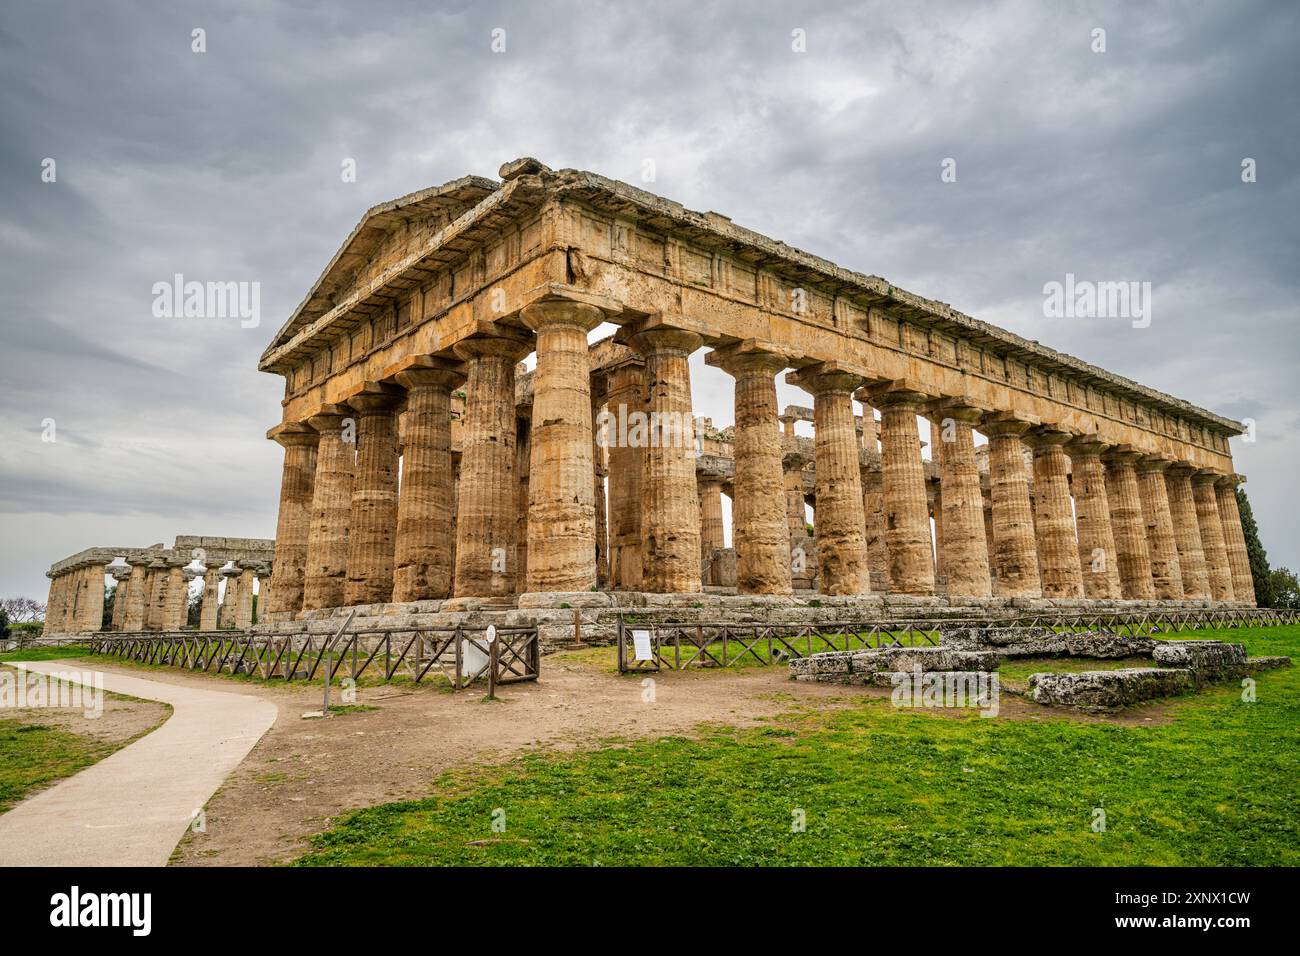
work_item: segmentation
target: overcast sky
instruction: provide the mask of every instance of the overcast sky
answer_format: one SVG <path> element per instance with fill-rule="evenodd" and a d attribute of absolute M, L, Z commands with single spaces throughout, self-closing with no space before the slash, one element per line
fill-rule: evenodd
<path fill-rule="evenodd" d="M 282 451 L 263 435 L 279 418 L 282 379 L 255 371 L 258 356 L 368 206 L 470 173 L 494 177 L 501 162 L 525 155 L 626 180 L 931 298 L 1233 418 L 1257 420 L 1257 442 L 1232 441 L 1272 564 L 1300 567 L 1300 521 L 1292 496 L 1300 468 L 1298 356 L 1300 106 L 1295 3 L 861 3 L 778 4 L 346 3 L 9 3 L 0 13 L 0 595 L 46 596 L 48 565 L 85 547 L 169 544 L 176 533 L 273 537 Z M 152 285 L 179 273 L 190 279 L 260 282 L 261 326 L 243 329 L 237 320 L 154 318 Z M 1043 285 L 1069 272 L 1082 279 L 1151 282 L 1152 321 L 1044 318 Z M 724 426 L 732 421 L 731 379 L 701 363 L 693 362 L 696 410 Z M 781 402 L 811 403 L 808 395 L 782 384 Z M 1258 182 L 1242 183 L 1242 159 L 1255 159 Z M 941 163 L 955 159 L 957 182 L 941 182 Z M 342 182 L 341 162 L 356 160 L 357 182 Z M 192 52 L 194 28 L 206 30 L 206 53 Z M 56 182 L 41 180 L 45 159 L 55 160 Z M 645 159 L 654 160 L 656 182 L 641 182 Z M 505 52 L 492 52 L 495 29 L 504 30 Z"/>

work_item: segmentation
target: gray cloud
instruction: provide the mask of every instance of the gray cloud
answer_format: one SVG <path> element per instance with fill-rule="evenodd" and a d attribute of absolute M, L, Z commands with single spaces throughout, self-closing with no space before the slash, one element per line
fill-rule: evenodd
<path fill-rule="evenodd" d="M 1300 523 L 1288 501 L 1300 456 L 1296 263 L 1299 259 L 1296 11 L 1291 5 L 969 4 L 590 4 L 380 3 L 271 3 L 87 5 L 58 2 L 11 4 L 0 14 L 0 342 L 0 531 L 0 593 L 43 591 L 42 568 L 90 543 L 148 543 L 175 532 L 273 534 L 281 452 L 262 435 L 277 418 L 282 381 L 255 371 L 257 356 L 367 206 L 471 172 L 492 175 L 502 161 L 526 154 L 638 183 L 644 158 L 657 164 L 652 190 L 906 287 L 1219 412 L 1257 419 L 1258 442 L 1234 445 L 1273 562 L 1300 564 Z M 1071 271 L 1081 278 L 1152 281 L 1155 319 L 1145 331 L 1119 321 L 1043 319 L 1041 286 Z M 189 278 L 261 282 L 263 325 L 153 318 L 150 287 L 178 272 Z M 730 380 L 697 365 L 696 406 L 720 424 L 732 421 Z M 1259 183 L 1242 185 L 1238 169 L 1243 156 L 1258 160 Z M 208 53 L 190 53 L 192 28 L 207 29 Z M 57 159 L 58 183 L 40 182 L 42 158 Z M 938 181 L 943 158 L 957 160 L 957 184 Z M 1092 28 L 1107 29 L 1107 53 L 1089 51 Z M 507 53 L 490 53 L 492 28 L 507 30 Z M 56 419 L 60 442 L 40 442 L 43 419 Z M 359 182 L 341 183 L 340 162 L 355 158 Z M 807 53 L 790 51 L 792 29 L 807 31 Z M 782 385 L 783 400 L 807 404 L 807 395 Z"/>

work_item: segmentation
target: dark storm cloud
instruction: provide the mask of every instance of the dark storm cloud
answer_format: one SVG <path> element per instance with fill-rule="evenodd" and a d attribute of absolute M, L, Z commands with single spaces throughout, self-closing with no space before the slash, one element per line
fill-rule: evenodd
<path fill-rule="evenodd" d="M 1233 444 L 1274 563 L 1297 563 L 1300 522 L 1288 505 L 1297 454 L 1297 201 L 1300 197 L 1295 8 L 1286 4 L 654 4 L 320 3 L 92 4 L 9 3 L 0 14 L 0 328 L 0 526 L 25 540 L 0 563 L 0 592 L 41 590 L 44 565 L 87 544 L 76 533 L 145 544 L 165 532 L 273 534 L 280 451 L 261 436 L 276 420 L 283 382 L 254 370 L 261 351 L 368 205 L 531 153 L 551 165 L 593 169 L 736 221 L 1225 414 L 1256 419 L 1258 442 Z M 1042 286 L 1071 272 L 1082 279 L 1151 281 L 1153 324 L 1043 318 Z M 150 289 L 178 272 L 190 279 L 260 282 L 262 324 L 153 318 Z M 730 382 L 708 369 L 695 382 L 697 409 L 722 425 L 732 420 Z M 1240 161 L 1256 158 L 1260 182 L 1241 184 Z M 57 160 L 58 183 L 40 182 L 43 158 Z M 189 51 L 194 27 L 207 30 L 207 53 Z M 356 159 L 358 182 L 340 182 L 342 159 Z M 940 183 L 940 162 L 957 161 L 957 183 Z M 507 52 L 490 52 L 491 30 L 506 29 Z M 1091 30 L 1107 30 L 1107 52 L 1091 52 Z M 59 442 L 41 442 L 45 418 L 57 422 Z M 806 30 L 807 53 L 791 51 L 792 30 Z M 640 183 L 645 159 L 655 161 L 656 181 Z M 808 404 L 807 395 L 782 386 L 783 399 Z"/>

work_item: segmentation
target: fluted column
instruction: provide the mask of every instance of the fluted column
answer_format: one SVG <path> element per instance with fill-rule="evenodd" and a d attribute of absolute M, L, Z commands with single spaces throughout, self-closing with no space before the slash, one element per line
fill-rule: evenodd
<path fill-rule="evenodd" d="M 266 610 L 268 618 L 292 618 L 302 607 L 316 450 L 319 435 L 306 423 L 284 425 L 272 430 L 269 436 L 285 448 L 274 554 L 275 584 L 268 596 Z"/>
<path fill-rule="evenodd" d="M 523 405 L 516 408 L 515 485 L 515 511 L 514 552 L 515 556 L 514 571 L 515 580 L 521 584 L 527 580 L 528 558 L 528 524 L 531 445 L 531 405 Z M 521 374 L 517 367 L 516 374 Z"/>
<path fill-rule="evenodd" d="M 853 391 L 863 383 L 863 378 L 833 363 L 821 363 L 786 375 L 787 382 L 808 391 L 814 398 L 814 429 L 816 513 L 816 537 L 820 591 L 829 595 L 852 595 L 869 593 L 870 577 L 866 547 L 866 522 L 860 472 L 860 448 L 853 407 Z"/>
<path fill-rule="evenodd" d="M 1183 581 L 1167 488 L 1165 473 L 1171 462 L 1157 457 L 1143 457 L 1136 465 L 1139 487 L 1139 493 L 1151 562 L 1154 595 L 1157 600 L 1179 601 L 1184 597 Z"/>
<path fill-rule="evenodd" d="M 806 535 L 807 519 L 806 515 L 803 472 L 808 462 L 806 456 L 793 447 L 785 449 L 782 457 L 783 479 L 786 517 L 789 533 L 793 537 Z"/>
<path fill-rule="evenodd" d="M 217 622 L 219 606 L 219 595 L 220 573 L 219 568 L 212 567 L 205 569 L 202 602 L 200 612 L 199 631 L 212 631 L 217 629 Z"/>
<path fill-rule="evenodd" d="M 171 631 L 182 630 L 186 625 L 188 606 L 188 583 L 183 564 L 177 562 L 181 559 L 172 559 L 168 567 L 163 629 Z"/>
<path fill-rule="evenodd" d="M 148 570 L 144 565 L 132 563 L 126 596 L 122 626 L 123 631 L 140 631 L 144 629 L 145 612 L 148 596 Z"/>
<path fill-rule="evenodd" d="M 1134 465 L 1142 456 L 1140 452 L 1125 447 L 1104 453 L 1105 480 L 1115 543 L 1122 596 L 1126 599 L 1151 601 L 1156 598 L 1145 518 L 1142 509 L 1140 490 Z"/>
<path fill-rule="evenodd" d="M 1165 475 L 1170 510 L 1183 584 L 1184 598 L 1188 600 L 1208 600 L 1211 596 L 1208 571 L 1204 552 L 1191 479 L 1196 467 L 1178 461 L 1169 467 Z"/>
<path fill-rule="evenodd" d="M 723 513 L 721 505 L 722 487 L 722 478 L 718 475 L 698 474 L 698 487 L 700 514 L 701 542 L 701 558 L 710 558 L 715 550 L 725 548 L 725 534 Z"/>
<path fill-rule="evenodd" d="M 860 462 L 860 478 L 863 490 L 863 498 L 866 527 L 865 537 L 870 577 L 871 591 L 883 593 L 890 590 L 888 551 L 886 546 L 883 494 L 883 481 L 878 451 L 870 449 L 866 460 Z"/>
<path fill-rule="evenodd" d="M 124 573 L 112 568 L 109 572 L 113 575 L 116 583 L 113 598 L 110 622 L 110 629 L 114 631 L 121 631 L 125 615 L 125 608 L 127 600 L 127 594 L 129 587 L 129 571 Z"/>
<path fill-rule="evenodd" d="M 695 474 L 696 455 L 689 364 L 689 355 L 703 343 L 699 335 L 683 330 L 661 327 L 638 331 L 628 341 L 645 358 L 646 406 L 650 424 L 650 440 L 645 452 L 642 495 L 644 500 L 641 534 L 644 590 L 658 593 L 698 592 L 701 588 L 699 557 L 700 541 L 698 498 Z"/>
<path fill-rule="evenodd" d="M 351 410 L 344 406 L 333 406 L 308 421 L 319 436 L 309 524 L 302 610 L 311 610 L 344 606 L 346 597 L 348 545 L 356 451 L 356 420 Z"/>
<path fill-rule="evenodd" d="M 1078 543 L 1069 480 L 1069 461 L 1063 447 L 1071 434 L 1048 425 L 1028 432 L 1025 438 L 1033 447 L 1034 497 L 1034 525 L 1040 577 L 1043 596 L 1048 598 L 1073 599 L 1083 597 Z"/>
<path fill-rule="evenodd" d="M 400 495 L 397 508 L 397 536 L 395 546 L 394 601 L 403 602 L 450 597 L 453 577 L 451 524 L 452 504 L 451 392 L 466 380 L 460 368 L 444 363 L 412 368 L 398 374 L 397 381 L 408 390 Z"/>
<path fill-rule="evenodd" d="M 1065 446 L 1071 458 L 1076 520 L 1082 581 L 1085 597 L 1096 600 L 1115 600 L 1121 597 L 1116 546 L 1111 521 L 1104 471 L 1100 456 L 1106 444 L 1086 436 L 1073 439 Z"/>
<path fill-rule="evenodd" d="M 60 632 L 59 624 L 62 604 L 62 589 L 59 575 L 49 574 L 50 579 L 45 612 L 43 630 L 51 634 Z"/>
<path fill-rule="evenodd" d="M 987 597 L 992 593 L 986 531 L 984 525 L 983 502 L 971 428 L 980 421 L 981 411 L 968 404 L 945 404 L 936 415 L 938 431 L 932 431 L 936 448 L 943 448 L 938 457 L 942 492 L 940 501 L 942 532 L 939 542 L 942 550 L 939 562 L 945 576 L 947 592 L 950 596 Z"/>
<path fill-rule="evenodd" d="M 462 430 L 462 451 L 458 499 L 454 593 L 456 597 L 512 597 L 516 589 L 515 547 L 518 494 L 515 465 L 517 432 L 515 405 L 515 363 L 530 351 L 529 343 L 510 338 L 492 337 L 462 340 L 454 349 L 466 363 L 466 407 Z"/>
<path fill-rule="evenodd" d="M 1236 492 L 1237 485 L 1244 481 L 1244 476 L 1234 474 L 1221 477 L 1214 486 L 1220 515 L 1222 520 L 1226 551 L 1231 574 L 1234 597 L 1237 602 L 1255 606 L 1256 602 L 1253 581 Z"/>
<path fill-rule="evenodd" d="M 705 361 L 735 377 L 734 407 L 735 423 L 734 441 L 735 473 L 733 500 L 733 545 L 737 553 L 737 592 L 744 594 L 789 594 L 793 591 L 789 527 L 786 515 L 781 438 L 774 376 L 787 367 L 788 360 L 782 355 L 744 344 L 711 352 Z"/>
<path fill-rule="evenodd" d="M 218 628 L 223 629 L 235 627 L 238 614 L 240 570 L 232 567 L 219 572 L 225 579 L 225 590 L 218 616 Z"/>
<path fill-rule="evenodd" d="M 163 630 L 166 626 L 166 605 L 169 576 L 166 561 L 158 557 L 149 564 L 149 591 L 146 612 L 146 629 L 151 630 Z"/>
<path fill-rule="evenodd" d="M 1223 522 L 1218 507 L 1215 484 L 1224 475 L 1208 470 L 1200 470 L 1192 477 L 1193 493 L 1212 600 L 1229 602 L 1235 600 L 1231 568 L 1229 564 L 1223 531 Z"/>
<path fill-rule="evenodd" d="M 396 533 L 398 484 L 397 409 L 402 397 L 400 390 L 387 386 L 372 386 L 370 390 L 350 397 L 347 404 L 355 410 L 357 452 L 349 519 L 347 567 L 344 601 L 347 606 L 383 603 L 392 601 Z M 272 592 L 281 592 L 278 541 Z"/>
<path fill-rule="evenodd" d="M 640 359 L 626 361 L 609 369 L 606 408 L 609 420 L 606 438 L 609 451 L 609 480 L 608 485 L 611 557 L 611 584 L 614 589 L 636 591 L 642 588 L 641 531 L 641 493 L 646 449 L 643 444 L 623 440 L 618 423 L 627 421 L 629 414 L 645 408 L 645 365 Z"/>
<path fill-rule="evenodd" d="M 604 408 L 608 382 L 607 377 L 602 370 L 599 374 L 593 373 L 591 381 L 593 434 L 593 488 L 595 507 L 597 589 L 605 590 L 611 588 L 609 550 L 609 540 L 606 480 L 608 472 L 606 447 L 601 440 L 600 416 Z"/>
<path fill-rule="evenodd" d="M 880 432 L 883 508 L 890 583 L 892 590 L 905 594 L 926 595 L 934 593 L 934 557 L 929 518 L 925 476 L 917 418 L 926 395 L 907 387 L 890 385 L 872 392 L 874 404 L 881 409 Z"/>
<path fill-rule="evenodd" d="M 566 300 L 547 300 L 524 307 L 521 319 L 537 333 L 529 488 L 527 592 L 578 592 L 592 590 L 596 584 L 595 527 L 590 380 L 587 333 L 604 319 L 602 311 L 592 305 Z"/>
<path fill-rule="evenodd" d="M 238 591 L 238 601 L 235 612 L 235 627 L 241 630 L 247 630 L 252 627 L 253 617 L 254 585 L 254 571 L 250 568 L 245 568 L 240 572 Z"/>
<path fill-rule="evenodd" d="M 994 551 L 990 558 L 996 569 L 995 594 L 1007 597 L 1041 597 L 1042 589 L 1034 524 L 1022 438 L 1032 423 L 1009 416 L 993 417 L 987 419 L 982 429 L 989 439 L 991 522 Z"/>

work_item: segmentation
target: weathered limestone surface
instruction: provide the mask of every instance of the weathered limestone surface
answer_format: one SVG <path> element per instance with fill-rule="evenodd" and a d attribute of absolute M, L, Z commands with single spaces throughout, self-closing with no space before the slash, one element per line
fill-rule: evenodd
<path fill-rule="evenodd" d="M 454 595 L 458 597 L 506 597 L 515 594 L 514 550 L 516 531 L 515 445 L 517 436 L 514 406 L 515 363 L 529 352 L 529 343 L 506 337 L 488 337 L 462 341 L 455 350 L 466 362 L 466 410 L 462 433 L 462 452 L 458 498 Z"/>
<path fill-rule="evenodd" d="M 1033 423 L 1010 417 L 998 417 L 986 419 L 983 429 L 989 440 L 989 454 L 992 509 L 992 532 L 995 550 L 992 559 L 996 569 L 996 593 L 1002 596 L 1017 597 L 1034 597 L 1042 594 L 1032 508 L 1029 495 L 1028 480 L 1021 437 Z"/>
<path fill-rule="evenodd" d="M 870 589 L 865 536 L 866 523 L 859 471 L 859 446 L 852 405 L 852 391 L 862 384 L 862 379 L 831 364 L 805 369 L 787 376 L 787 381 L 809 391 L 814 397 L 816 485 L 816 549 L 822 593 L 833 595 L 864 594 Z"/>
<path fill-rule="evenodd" d="M 124 631 L 140 631 L 144 629 L 146 608 L 148 597 L 148 568 L 141 564 L 132 564 L 131 574 L 122 626 Z"/>
<path fill-rule="evenodd" d="M 1209 577 L 1202 544 L 1198 516 L 1192 488 L 1191 477 L 1195 470 L 1192 466 L 1179 462 L 1169 467 L 1165 475 L 1170 511 L 1182 577 L 1184 598 L 1190 600 L 1204 600 L 1210 597 Z"/>
<path fill-rule="evenodd" d="M 1234 601 L 1233 581 L 1223 534 L 1223 522 L 1218 510 L 1218 503 L 1214 487 L 1217 480 L 1222 476 L 1212 472 L 1198 472 L 1192 479 L 1194 501 L 1212 600 L 1220 601 Z"/>
<path fill-rule="evenodd" d="M 700 475 L 698 481 L 702 557 L 708 558 L 716 551 L 725 547 L 724 533 L 725 525 L 721 504 L 721 478 L 716 476 Z"/>
<path fill-rule="evenodd" d="M 1144 457 L 1137 466 L 1141 504 L 1148 538 L 1155 597 L 1159 600 L 1181 601 L 1184 596 L 1183 581 L 1177 545 L 1170 508 L 1165 475 L 1170 463 L 1160 458 Z"/>
<path fill-rule="evenodd" d="M 1117 556 L 1118 570 L 1123 598 L 1137 600 L 1154 600 L 1155 592 L 1145 519 L 1143 514 L 1137 477 L 1134 465 L 1141 455 L 1132 449 L 1117 449 L 1104 454 L 1106 487 Z"/>
<path fill-rule="evenodd" d="M 537 364 L 535 372 L 529 486 L 528 554 L 527 591 L 532 592 L 572 592 L 592 590 L 596 585 L 595 522 L 590 381 L 586 334 L 603 319 L 599 308 L 583 303 L 559 300 L 541 302 L 525 308 L 521 317 L 537 334 Z M 691 539 L 690 556 L 693 567 L 698 550 L 698 536 Z"/>
<path fill-rule="evenodd" d="M 1105 447 L 1101 442 L 1086 437 L 1071 440 L 1066 446 L 1072 464 L 1073 488 L 1082 582 L 1085 597 L 1098 600 L 1115 600 L 1121 596 L 1117 556 L 1103 466 L 1100 456 Z"/>
<path fill-rule="evenodd" d="M 695 464 L 695 449 L 688 356 L 703 344 L 700 335 L 671 328 L 650 328 L 631 336 L 631 344 L 644 356 L 647 393 L 646 410 L 650 417 L 651 433 L 644 459 L 642 524 L 641 528 L 642 588 L 657 593 L 697 592 L 701 589 L 699 554 L 701 546 Z"/>
<path fill-rule="evenodd" d="M 394 601 L 409 601 L 450 597 L 453 577 L 452 550 L 452 506 L 453 474 L 450 407 L 451 392 L 466 380 L 460 368 L 445 365 L 410 368 L 397 376 L 397 382 L 407 389 L 406 431 L 402 467 L 402 479 L 397 514 L 397 538 L 395 548 Z"/>
<path fill-rule="evenodd" d="M 401 396 L 399 390 L 385 386 L 377 386 L 371 390 L 351 397 L 349 403 L 357 414 L 357 451 L 348 534 L 348 573 L 345 588 L 345 603 L 350 605 L 385 602 L 392 598 L 397 508 L 397 477 L 398 467 L 396 413 Z M 273 591 L 279 587 L 279 567 L 273 573 Z M 277 537 L 277 557 L 281 547 Z"/>
<path fill-rule="evenodd" d="M 1197 683 L 1240 678 L 1246 674 L 1247 655 L 1243 644 L 1208 640 L 1157 641 L 1152 654 L 1157 663 L 1188 669 Z"/>
<path fill-rule="evenodd" d="M 1034 505 L 1034 524 L 1042 593 L 1045 598 L 1082 598 L 1082 586 L 1074 515 L 1069 483 L 1069 460 L 1062 446 L 1070 437 L 1069 433 L 1047 427 L 1034 429 L 1027 435 L 1033 449 L 1033 465 L 1035 492 Z"/>
<path fill-rule="evenodd" d="M 312 417 L 309 423 L 319 434 L 306 558 L 303 605 L 304 610 L 343 606 L 346 599 L 348 546 L 356 452 L 356 420 L 351 410 L 336 406 L 325 413 Z"/>
<path fill-rule="evenodd" d="M 275 562 L 273 572 L 274 583 L 267 596 L 265 612 L 268 618 L 291 617 L 302 608 L 316 452 L 319 435 L 306 424 L 274 428 L 270 436 L 285 448 L 276 536 Z"/>
<path fill-rule="evenodd" d="M 1030 676 L 1031 697 L 1036 703 L 1073 707 L 1087 711 L 1104 711 L 1154 698 L 1184 693 L 1194 688 L 1191 671 L 1180 668 L 1132 668 L 1126 669 L 1069 673 L 1038 673 Z"/>
<path fill-rule="evenodd" d="M 200 631 L 212 631 L 217 629 L 218 623 L 220 573 L 219 569 L 209 567 L 203 575 L 204 581 L 199 627 Z"/>
<path fill-rule="evenodd" d="M 1230 568 L 1235 601 L 1255 606 L 1256 602 L 1248 555 L 1236 492 L 1236 488 L 1242 479 L 1238 474 L 1220 478 L 1215 485 L 1215 493 L 1222 521 L 1228 561 Z"/>
<path fill-rule="evenodd" d="M 944 572 L 947 593 L 951 596 L 987 597 L 992 593 L 986 530 L 984 526 L 983 501 L 973 443 L 972 426 L 979 421 L 981 412 L 973 407 L 958 404 L 945 407 L 939 418 L 938 443 L 943 449 L 940 464 L 943 491 L 941 505 L 943 535 L 941 553 L 945 556 Z"/>
<path fill-rule="evenodd" d="M 891 589 L 904 594 L 927 595 L 934 592 L 934 563 L 924 471 L 920 454 L 920 442 L 917 418 L 924 395 L 905 385 L 892 384 L 872 392 L 874 404 L 881 409 L 881 463 L 886 542 Z"/>
<path fill-rule="evenodd" d="M 946 647 L 916 647 L 912 648 L 889 648 L 826 652 L 791 660 L 789 666 L 791 675 L 812 674 L 865 673 L 893 672 L 920 670 L 924 672 L 937 671 L 995 671 L 1002 655 L 996 652 L 958 650 Z"/>
<path fill-rule="evenodd" d="M 774 375 L 787 367 L 787 358 L 758 348 L 747 350 L 734 348 L 723 352 L 715 351 L 705 359 L 735 377 L 735 494 L 733 506 L 733 539 L 737 557 L 737 588 L 743 594 L 789 594 L 793 590 L 789 533 L 785 510 L 782 449 Z"/>
<path fill-rule="evenodd" d="M 609 502 L 611 549 L 611 580 L 616 589 L 639 591 L 642 587 L 641 533 L 642 495 L 641 491 L 646 449 L 643 444 L 623 441 L 611 442 L 609 453 Z M 646 376 L 644 361 L 626 359 L 608 370 L 607 410 L 617 420 L 625 420 L 628 413 L 645 408 Z"/>

